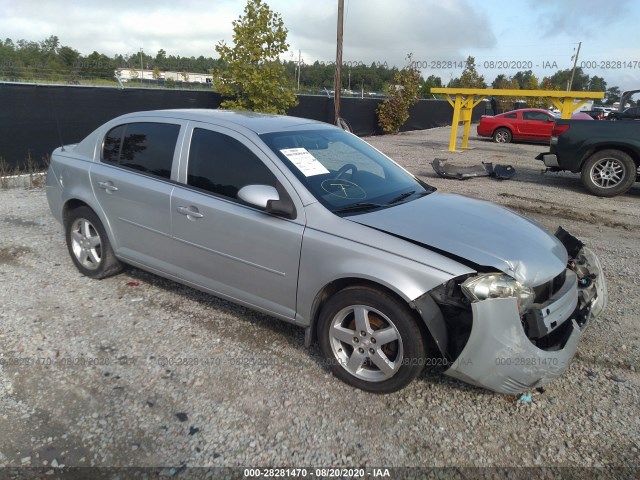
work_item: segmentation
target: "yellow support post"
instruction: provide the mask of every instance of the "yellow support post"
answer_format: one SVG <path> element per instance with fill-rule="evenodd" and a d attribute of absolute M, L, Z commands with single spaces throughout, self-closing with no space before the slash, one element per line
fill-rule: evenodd
<path fill-rule="evenodd" d="M 604 92 L 553 91 L 547 90 L 487 89 L 463 88 L 431 88 L 431 93 L 446 94 L 448 102 L 454 108 L 449 146 L 449 152 L 459 152 L 469 148 L 468 143 L 473 108 L 479 104 L 485 96 L 502 96 L 526 98 L 531 97 L 546 97 L 561 111 L 561 119 L 570 118 L 573 111 L 585 104 L 588 99 L 604 99 Z M 464 125 L 461 150 L 456 150 L 457 133 L 460 120 Z M 476 102 L 475 97 L 480 97 Z"/>
<path fill-rule="evenodd" d="M 455 148 L 457 136 L 458 126 L 460 119 L 460 113 L 461 109 L 462 97 L 455 95 L 455 105 L 449 98 L 449 102 L 454 108 L 453 118 L 452 123 L 452 127 L 450 135 L 449 150 L 455 153 L 456 149 Z"/>
<path fill-rule="evenodd" d="M 479 104 L 482 100 L 482 97 L 476 101 L 474 96 L 470 96 L 463 102 L 462 111 L 462 120 L 464 124 L 463 138 L 461 147 L 464 151 L 470 149 L 468 146 L 468 142 L 471 124 L 473 108 Z"/>

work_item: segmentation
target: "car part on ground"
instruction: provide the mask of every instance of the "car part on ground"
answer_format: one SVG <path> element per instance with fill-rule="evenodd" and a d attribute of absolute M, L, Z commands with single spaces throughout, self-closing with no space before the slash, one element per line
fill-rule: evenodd
<path fill-rule="evenodd" d="M 431 164 L 435 172 L 441 177 L 461 180 L 478 177 L 489 176 L 500 180 L 512 178 L 515 173 L 515 169 L 510 165 L 494 165 L 489 162 L 482 162 L 481 166 L 474 165 L 472 166 L 462 166 L 451 164 L 448 160 L 436 158 Z"/>

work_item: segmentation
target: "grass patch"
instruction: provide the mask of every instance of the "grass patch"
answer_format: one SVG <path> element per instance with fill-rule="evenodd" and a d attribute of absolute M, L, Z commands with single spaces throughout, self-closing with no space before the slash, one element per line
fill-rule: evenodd
<path fill-rule="evenodd" d="M 0 189 L 7 189 L 12 187 L 21 182 L 20 177 L 28 177 L 28 181 L 21 184 L 28 188 L 41 188 L 45 186 L 46 178 L 46 173 L 51 159 L 48 155 L 42 158 L 42 163 L 38 164 L 34 161 L 29 150 L 24 162 L 20 163 L 13 167 L 2 157 L 0 157 Z"/>

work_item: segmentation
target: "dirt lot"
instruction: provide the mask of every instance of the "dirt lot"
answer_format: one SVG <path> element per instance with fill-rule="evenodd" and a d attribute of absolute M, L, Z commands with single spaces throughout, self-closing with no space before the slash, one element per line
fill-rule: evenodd
<path fill-rule="evenodd" d="M 541 163 L 532 158 L 546 147 L 522 144 L 500 145 L 472 138 L 473 150 L 460 155 L 447 152 L 448 128 L 366 139 L 417 175 L 442 190 L 490 200 L 534 218 L 551 231 L 560 225 L 583 240 L 599 255 L 608 278 L 609 304 L 607 311 L 585 334 L 576 359 L 566 374 L 527 404 L 512 396 L 495 394 L 450 379 L 430 370 L 403 391 L 381 397 L 352 389 L 331 376 L 323 365 L 317 347 L 303 348 L 303 330 L 134 269 L 100 282 L 79 275 L 66 252 L 62 227 L 50 216 L 44 190 L 0 190 L 0 396 L 0 466 L 298 466 L 391 467 L 488 466 L 637 466 L 640 455 L 640 338 L 638 304 L 640 296 L 640 185 L 636 184 L 627 195 L 611 199 L 596 198 L 585 193 L 576 174 L 541 174 Z M 437 178 L 429 163 L 437 156 L 465 166 L 484 161 L 513 165 L 518 173 L 510 181 L 481 178 L 461 181 Z"/>

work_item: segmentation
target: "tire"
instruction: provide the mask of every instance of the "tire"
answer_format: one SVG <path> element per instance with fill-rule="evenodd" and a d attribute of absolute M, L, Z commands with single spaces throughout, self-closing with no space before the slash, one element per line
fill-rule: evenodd
<path fill-rule="evenodd" d="M 406 304 L 387 293 L 365 287 L 349 287 L 332 296 L 323 308 L 319 318 L 317 330 L 320 347 L 329 367 L 336 377 L 357 388 L 374 393 L 390 393 L 401 389 L 413 381 L 423 369 L 426 353 L 424 335 L 412 312 Z"/>
<path fill-rule="evenodd" d="M 610 149 L 598 152 L 590 156 L 582 166 L 581 175 L 581 180 L 586 189 L 593 194 L 602 197 L 611 197 L 622 194 L 631 188 L 636 179 L 637 166 L 631 157 L 622 151 Z"/>
<path fill-rule="evenodd" d="M 101 279 L 119 273 L 122 269 L 122 263 L 115 257 L 107 235 L 101 222 L 97 216 L 90 208 L 83 206 L 72 210 L 65 219 L 65 231 L 68 250 L 71 257 L 78 270 L 85 276 L 96 279 Z"/>
<path fill-rule="evenodd" d="M 493 138 L 494 142 L 499 143 L 510 143 L 512 139 L 512 134 L 510 130 L 506 128 L 498 128 L 493 134 Z"/>

